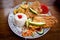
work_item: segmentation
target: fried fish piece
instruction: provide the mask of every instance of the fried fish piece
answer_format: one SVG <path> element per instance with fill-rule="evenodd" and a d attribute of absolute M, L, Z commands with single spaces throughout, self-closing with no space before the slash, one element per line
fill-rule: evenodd
<path fill-rule="evenodd" d="M 44 17 L 44 18 L 46 22 L 46 25 L 42 26 L 45 27 L 51 27 L 55 25 L 58 21 L 54 16 L 48 16 Z"/>
<path fill-rule="evenodd" d="M 38 16 L 34 18 L 33 21 L 36 22 L 45 22 L 47 23 L 43 26 L 41 27 L 47 28 L 48 27 L 52 27 L 53 26 L 58 22 L 56 18 L 52 16 L 44 16 L 42 17 Z"/>
<path fill-rule="evenodd" d="M 33 4 L 29 6 L 40 14 L 42 11 L 40 4 L 40 2 L 38 1 L 36 1 L 32 3 Z"/>
<path fill-rule="evenodd" d="M 29 19 L 30 18 L 31 18 L 36 16 L 37 15 L 32 13 L 32 11 L 31 13 L 29 9 L 26 9 L 25 13 Z"/>
<path fill-rule="evenodd" d="M 39 7 L 40 7 L 40 2 L 38 1 L 36 1 L 31 4 L 33 5 L 30 5 L 31 8 L 36 9 Z"/>

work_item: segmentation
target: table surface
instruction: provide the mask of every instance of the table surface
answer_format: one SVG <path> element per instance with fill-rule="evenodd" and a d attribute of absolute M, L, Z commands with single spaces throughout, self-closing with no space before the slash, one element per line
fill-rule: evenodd
<path fill-rule="evenodd" d="M 0 40 L 24 40 L 24 39 L 14 34 L 9 27 L 7 19 L 8 20 L 8 15 L 11 8 L 13 8 L 22 2 L 22 0 L 0 0 Z M 56 17 L 58 21 L 57 25 L 54 26 L 53 28 L 50 29 L 50 31 L 46 34 L 43 36 L 39 38 L 36 38 L 36 39 L 30 39 L 30 40 L 59 40 L 60 37 L 60 13 L 58 9 L 55 5 L 52 4 L 54 3 L 55 0 L 39 0 L 40 2 L 43 3 L 47 5 L 50 7 L 50 11 L 51 11 L 52 15 Z M 29 0 L 29 1 L 34 1 L 34 0 Z M 28 0 L 27 0 L 28 1 Z M 29 39 L 28 40 L 29 40 Z"/>

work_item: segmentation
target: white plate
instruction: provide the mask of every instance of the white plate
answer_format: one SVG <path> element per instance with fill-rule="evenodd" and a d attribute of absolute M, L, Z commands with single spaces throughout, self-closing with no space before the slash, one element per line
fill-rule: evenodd
<path fill-rule="evenodd" d="M 31 39 L 37 38 L 42 36 L 47 33 L 50 29 L 51 28 L 46 28 L 44 29 L 44 33 L 41 35 L 40 35 L 36 33 L 35 33 L 34 37 L 30 36 L 29 37 L 25 37 L 21 36 L 21 29 L 17 27 L 17 26 L 13 24 L 13 18 L 14 16 L 13 11 L 14 9 L 19 7 L 21 5 L 19 5 L 14 8 L 10 10 L 10 13 L 8 18 L 8 22 L 9 26 L 14 33 L 19 36 L 24 38 Z M 47 15 L 51 15 L 50 11 Z M 24 2 L 23 1 L 23 3 L 24 3 Z M 31 3 L 31 2 L 30 1 L 30 3 Z"/>

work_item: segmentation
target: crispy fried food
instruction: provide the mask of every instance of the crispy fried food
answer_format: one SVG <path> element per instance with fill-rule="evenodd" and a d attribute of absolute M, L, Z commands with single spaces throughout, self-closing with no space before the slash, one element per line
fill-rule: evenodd
<path fill-rule="evenodd" d="M 27 9 L 28 8 L 28 4 L 26 3 L 24 4 L 23 4 L 20 6 L 24 9 Z"/>
<path fill-rule="evenodd" d="M 25 10 L 22 8 L 20 7 L 16 10 L 18 10 L 18 13 L 25 13 Z"/>
<path fill-rule="evenodd" d="M 44 17 L 44 18 L 46 22 L 46 25 L 42 26 L 45 27 L 52 27 L 53 26 L 58 22 L 56 18 L 52 16 L 48 16 Z"/>
<path fill-rule="evenodd" d="M 13 13 L 16 14 L 18 10 L 16 9 L 14 9 Z"/>
<path fill-rule="evenodd" d="M 34 1 L 30 7 L 34 9 L 35 9 L 39 8 L 40 4 L 40 2 L 39 1 L 35 1 L 35 3 Z"/>
<path fill-rule="evenodd" d="M 27 36 L 31 36 L 33 33 L 33 31 L 29 29 L 30 30 L 26 30 L 28 31 L 22 33 L 22 36 L 26 37 Z"/>
<path fill-rule="evenodd" d="M 33 30 L 37 29 L 38 27 L 39 29 L 39 26 L 29 25 L 29 27 Z"/>
<path fill-rule="evenodd" d="M 19 7 L 18 9 L 14 9 L 13 13 L 14 11 L 14 14 L 21 13 L 25 13 L 25 10 L 23 8 Z"/>
<path fill-rule="evenodd" d="M 34 18 L 33 21 L 36 22 L 41 22 L 45 21 L 47 23 L 43 26 L 42 27 L 46 28 L 47 27 L 51 27 L 55 24 L 57 23 L 57 19 L 55 17 L 51 16 L 46 16 L 40 17 L 38 16 Z"/>
<path fill-rule="evenodd" d="M 43 28 L 40 26 L 39 26 L 29 25 L 29 28 L 34 31 L 39 31 Z"/>
<path fill-rule="evenodd" d="M 30 5 L 30 7 L 39 13 L 43 12 L 42 11 L 41 7 L 40 6 L 40 2 L 38 1 L 36 1 L 31 4 L 33 5 Z"/>
<path fill-rule="evenodd" d="M 22 8 L 21 6 L 14 10 L 14 14 L 18 13 L 22 13 L 26 14 L 28 18 L 32 18 L 38 15 L 35 14 L 33 13 L 29 10 L 29 8 L 33 8 L 34 10 L 38 12 L 39 15 L 42 11 L 42 9 L 40 7 L 40 2 L 38 1 L 36 1 L 32 3 L 28 8 L 24 9 L 25 8 L 24 5 L 26 6 L 26 4 L 22 5 Z M 28 4 L 27 5 L 28 7 Z"/>
<path fill-rule="evenodd" d="M 27 8 L 25 13 L 29 19 L 30 18 L 37 16 L 36 15 L 29 11 L 31 10 L 28 9 Z"/>
<path fill-rule="evenodd" d="M 44 22 L 44 19 L 42 17 L 38 16 L 34 17 L 33 21 L 36 22 Z"/>

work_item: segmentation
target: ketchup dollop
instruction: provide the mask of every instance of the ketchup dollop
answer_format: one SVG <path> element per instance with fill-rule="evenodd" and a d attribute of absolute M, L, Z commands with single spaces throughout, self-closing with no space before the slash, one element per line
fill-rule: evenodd
<path fill-rule="evenodd" d="M 49 10 L 47 6 L 44 4 L 39 5 L 41 6 L 42 12 L 43 14 L 47 14 Z"/>
<path fill-rule="evenodd" d="M 22 15 L 18 15 L 18 18 L 21 19 L 22 17 Z"/>

